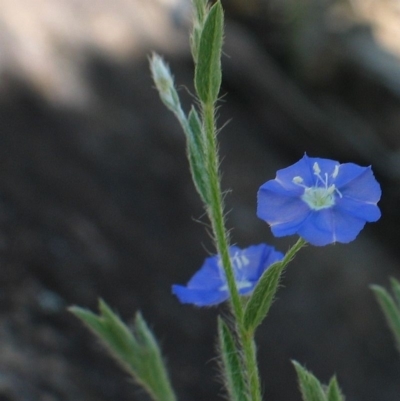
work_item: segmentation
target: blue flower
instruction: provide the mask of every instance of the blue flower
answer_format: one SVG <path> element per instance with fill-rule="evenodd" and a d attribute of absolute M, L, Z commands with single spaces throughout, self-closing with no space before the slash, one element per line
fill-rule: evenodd
<path fill-rule="evenodd" d="M 226 279 L 219 255 L 206 258 L 205 262 L 198 272 L 193 276 L 186 286 L 176 285 L 172 285 L 172 292 L 177 296 L 181 303 L 188 303 L 200 306 L 208 306 L 218 304 L 228 299 L 229 295 Z M 276 251 L 273 247 L 263 244 L 248 247 L 243 250 L 233 245 L 229 249 L 230 255 L 238 289 L 241 295 L 249 295 L 253 290 L 259 279 L 263 273 L 271 264 L 282 259 L 283 253 Z"/>
<path fill-rule="evenodd" d="M 380 218 L 381 214 L 377 204 L 381 196 L 381 189 L 372 172 L 371 167 L 361 167 L 352 163 L 341 164 L 333 160 L 317 158 L 310 158 L 305 155 L 300 161 L 287 168 L 278 171 L 275 179 L 267 182 L 259 188 L 257 213 L 258 217 L 270 224 L 273 234 L 278 237 L 295 234 L 295 232 L 311 244 L 320 246 L 336 242 L 347 243 L 354 240 L 366 223 L 376 221 Z"/>

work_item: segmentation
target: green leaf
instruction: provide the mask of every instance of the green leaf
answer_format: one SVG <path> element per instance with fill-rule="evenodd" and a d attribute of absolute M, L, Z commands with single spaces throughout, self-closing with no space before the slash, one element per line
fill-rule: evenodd
<path fill-rule="evenodd" d="M 396 300 L 397 304 L 397 305 L 400 309 L 400 282 L 394 278 L 390 278 L 390 279 L 392 290 Z"/>
<path fill-rule="evenodd" d="M 200 28 L 196 25 L 194 25 L 192 32 L 190 36 L 190 45 L 192 56 L 193 59 L 195 64 L 197 64 L 198 58 L 198 51 L 201 35 L 202 29 Z"/>
<path fill-rule="evenodd" d="M 129 356 L 137 356 L 138 345 L 128 328 L 120 321 L 118 317 L 111 312 L 103 301 L 100 301 L 99 306 L 102 315 L 98 316 L 87 310 L 77 307 L 72 307 L 68 309 L 82 320 L 104 343 L 112 355 L 129 373 L 133 373 L 137 369 L 135 359 Z"/>
<path fill-rule="evenodd" d="M 198 58 L 198 52 L 202 30 L 203 30 L 204 22 L 208 13 L 208 0 L 193 0 L 193 29 L 190 38 L 190 42 L 193 59 L 196 65 Z"/>
<path fill-rule="evenodd" d="M 271 306 L 279 284 L 282 272 L 285 266 L 282 262 L 275 262 L 264 272 L 254 290 L 246 306 L 244 316 L 244 323 L 246 330 L 253 332 L 266 316 Z"/>
<path fill-rule="evenodd" d="M 100 332 L 100 333 L 105 335 L 105 334 L 103 326 L 103 319 L 86 309 L 75 306 L 71 307 L 67 309 L 81 320 L 91 329 L 96 332 Z"/>
<path fill-rule="evenodd" d="M 344 401 L 344 396 L 343 396 L 337 381 L 336 377 L 334 375 L 330 381 L 327 388 L 326 393 L 327 401 Z"/>
<path fill-rule="evenodd" d="M 141 315 L 138 313 L 135 320 L 134 331 L 133 333 L 108 306 L 104 301 L 100 300 L 99 305 L 100 314 L 97 315 L 85 309 L 78 307 L 72 307 L 68 309 L 84 322 L 102 341 L 112 356 L 133 376 L 137 383 L 143 387 L 155 401 L 175 401 L 176 398 L 171 387 L 158 344 Z"/>
<path fill-rule="evenodd" d="M 251 296 L 246 305 L 244 315 L 244 324 L 245 328 L 248 332 L 252 333 L 267 315 L 271 306 L 278 288 L 282 273 L 286 267 L 294 257 L 296 254 L 306 243 L 305 239 L 299 238 L 297 242 L 291 247 L 282 260 L 274 263 L 265 271 L 259 280 Z"/>
<path fill-rule="evenodd" d="M 372 285 L 371 287 L 377 299 L 386 318 L 388 324 L 395 338 L 397 345 L 398 350 L 400 351 L 400 311 L 391 295 L 382 287 L 376 285 Z"/>
<path fill-rule="evenodd" d="M 198 114 L 193 106 L 188 117 L 189 132 L 187 137 L 188 149 L 188 158 L 190 163 L 190 167 L 194 183 L 204 203 L 209 204 L 209 180 L 206 167 L 205 154 L 205 144 L 202 124 L 198 115 Z"/>
<path fill-rule="evenodd" d="M 292 361 L 296 370 L 298 377 L 300 389 L 302 395 L 303 401 L 327 401 L 327 398 L 321 384 L 315 376 L 304 368 L 298 363 L 296 361 Z"/>
<path fill-rule="evenodd" d="M 206 0 L 193 0 L 194 10 L 194 20 L 200 24 L 202 24 L 207 14 L 207 9 L 208 1 Z"/>
<path fill-rule="evenodd" d="M 244 369 L 240 357 L 240 351 L 237 349 L 234 337 L 228 327 L 222 319 L 218 317 L 218 331 L 221 354 L 224 370 L 225 384 L 231 401 L 249 401 L 246 391 L 245 379 L 243 375 Z"/>
<path fill-rule="evenodd" d="M 221 70 L 221 56 L 223 37 L 223 10 L 219 0 L 217 1 L 210 10 L 204 24 L 201 34 L 199 43 L 195 73 L 195 85 L 198 96 L 202 102 L 207 104 L 214 103 L 217 99 L 220 88 L 222 75 Z"/>
<path fill-rule="evenodd" d="M 135 332 L 137 340 L 139 344 L 140 356 L 140 378 L 153 393 L 153 398 L 157 400 L 175 400 L 175 396 L 171 387 L 168 376 L 157 341 L 140 313 L 137 313 L 135 320 Z"/>
<path fill-rule="evenodd" d="M 193 145 L 192 146 L 195 152 L 196 152 L 197 158 L 201 164 L 204 164 L 205 156 L 205 143 L 202 123 L 196 109 L 192 106 L 191 111 L 190 109 L 188 120 L 189 124 L 192 134 L 192 141 Z"/>
<path fill-rule="evenodd" d="M 103 300 L 99 300 L 99 309 L 101 313 L 103 322 L 103 326 L 107 331 L 107 337 L 109 344 L 120 354 L 120 359 L 127 363 L 133 369 L 135 368 L 136 360 L 136 355 L 132 354 L 132 350 L 138 351 L 139 345 L 129 329 L 122 321 L 108 306 Z M 130 357 L 131 354 L 134 357 Z"/>

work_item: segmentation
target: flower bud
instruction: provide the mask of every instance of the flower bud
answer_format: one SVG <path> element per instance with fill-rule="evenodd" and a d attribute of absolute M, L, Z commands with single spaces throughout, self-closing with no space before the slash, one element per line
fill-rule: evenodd
<path fill-rule="evenodd" d="M 173 78 L 169 69 L 169 68 L 160 56 L 154 53 L 153 54 L 150 60 L 150 67 L 153 79 L 160 95 L 160 97 L 164 104 L 171 110 L 175 112 L 179 109 L 180 105 L 179 99 L 175 88 Z"/>

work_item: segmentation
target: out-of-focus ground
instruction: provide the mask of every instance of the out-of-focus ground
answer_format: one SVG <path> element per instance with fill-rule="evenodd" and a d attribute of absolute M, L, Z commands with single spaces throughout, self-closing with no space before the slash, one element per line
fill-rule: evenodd
<path fill-rule="evenodd" d="M 99 401 L 147 399 L 107 357 L 98 343 L 65 308 L 72 303 L 95 309 L 98 297 L 102 297 L 128 321 L 139 308 L 160 339 L 180 399 L 198 401 L 222 399 L 221 383 L 216 379 L 215 342 L 216 309 L 197 309 L 179 304 L 170 294 L 170 284 L 186 282 L 213 248 L 204 226 L 195 220 L 206 221 L 188 172 L 183 135 L 172 115 L 161 104 L 149 76 L 147 56 L 155 49 L 169 61 L 186 108 L 191 100 L 193 68 L 188 45 L 190 3 L 185 0 L 2 0 L 0 12 L 0 399 L 4 401 Z M 398 0 L 223 1 L 227 11 L 222 100 L 219 115 L 220 125 L 229 122 L 220 134 L 224 187 L 232 190 L 226 198 L 233 241 L 242 246 L 267 241 L 284 251 L 296 238 L 274 239 L 266 225 L 255 217 L 255 196 L 259 185 L 275 176 L 275 171 L 296 161 L 304 154 L 372 165 L 383 190 L 381 221 L 367 227 L 353 244 L 305 249 L 288 270 L 281 290 L 269 318 L 258 331 L 259 357 L 266 400 L 300 401 L 291 359 L 299 360 L 325 382 L 335 372 L 349 401 L 397 401 L 400 390 L 400 360 L 368 285 L 374 283 L 388 285 L 388 275 L 399 277 L 400 173 L 400 8 Z"/>

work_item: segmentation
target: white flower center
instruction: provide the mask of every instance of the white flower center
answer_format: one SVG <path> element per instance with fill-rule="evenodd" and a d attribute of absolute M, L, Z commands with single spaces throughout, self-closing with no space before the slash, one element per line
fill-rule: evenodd
<path fill-rule="evenodd" d="M 302 177 L 298 176 L 294 177 L 292 181 L 296 184 L 304 188 L 304 192 L 301 198 L 312 210 L 319 210 L 332 207 L 335 203 L 335 193 L 342 197 L 342 195 L 336 187 L 334 183 L 328 186 L 328 175 L 326 172 L 322 178 L 321 174 L 321 169 L 316 161 L 313 166 L 314 175 L 317 177 L 316 185 L 309 187 L 303 184 L 304 181 Z M 337 177 L 339 170 L 340 165 L 336 165 L 334 170 L 331 176 L 334 180 Z M 323 184 L 319 187 L 318 183 Z"/>

